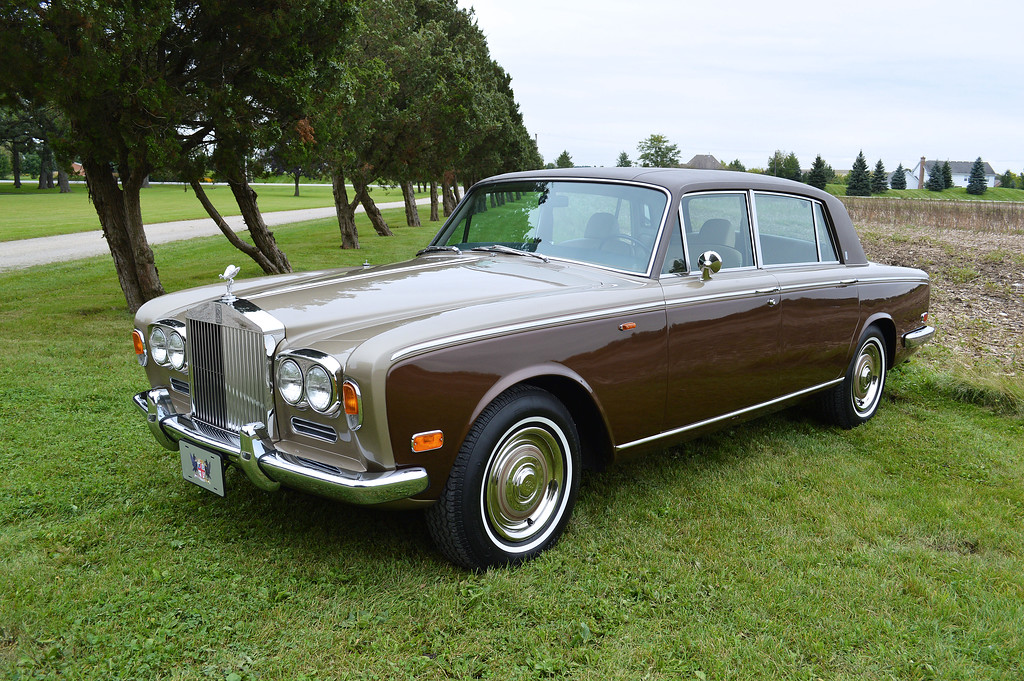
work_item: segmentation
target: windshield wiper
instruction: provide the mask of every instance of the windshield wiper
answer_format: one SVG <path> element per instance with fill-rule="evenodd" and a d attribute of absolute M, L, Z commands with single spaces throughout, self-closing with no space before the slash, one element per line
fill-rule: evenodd
<path fill-rule="evenodd" d="M 429 253 L 436 252 L 453 252 L 461 256 L 462 251 L 455 246 L 442 246 L 432 245 L 420 250 L 415 254 L 418 256 Z"/>
<path fill-rule="evenodd" d="M 488 246 L 481 246 L 475 247 L 471 250 L 476 251 L 497 252 L 505 254 L 525 256 L 533 257 L 541 260 L 546 263 L 550 262 L 549 258 L 541 254 L 533 252 L 518 249 L 498 244 Z"/>

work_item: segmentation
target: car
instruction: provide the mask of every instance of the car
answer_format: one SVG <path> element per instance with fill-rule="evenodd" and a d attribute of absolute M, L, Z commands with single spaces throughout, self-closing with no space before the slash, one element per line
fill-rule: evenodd
<path fill-rule="evenodd" d="M 133 346 L 151 386 L 133 397 L 158 443 L 179 454 L 183 478 L 221 496 L 226 492 L 225 468 L 237 468 L 257 487 L 270 492 L 285 487 L 352 504 L 425 508 L 428 530 L 443 556 L 472 570 L 519 563 L 554 545 L 569 522 L 584 469 L 599 469 L 632 453 L 659 449 L 801 401 L 814 400 L 830 422 L 847 429 L 868 421 L 879 407 L 887 372 L 935 335 L 928 323 L 929 279 L 921 270 L 869 263 L 841 201 L 804 184 L 757 174 L 684 169 L 558 169 L 504 174 L 474 184 L 430 243 L 410 261 L 233 281 L 239 268 L 229 267 L 218 283 L 166 295 L 142 305 L 134 321 Z"/>

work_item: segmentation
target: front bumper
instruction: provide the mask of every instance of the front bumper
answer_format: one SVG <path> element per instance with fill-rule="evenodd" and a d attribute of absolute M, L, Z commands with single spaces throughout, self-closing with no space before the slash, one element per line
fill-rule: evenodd
<path fill-rule="evenodd" d="M 378 472 L 353 472 L 296 457 L 276 449 L 271 441 L 266 426 L 262 423 L 246 424 L 238 436 L 199 428 L 188 415 L 175 413 L 167 389 L 155 388 L 134 395 L 133 402 L 146 416 L 151 431 L 158 442 L 168 449 L 178 451 L 181 439 L 215 452 L 243 470 L 256 487 L 275 492 L 281 485 L 351 504 L 364 505 L 385 503 L 406 499 L 422 492 L 429 487 L 428 473 L 422 467 Z"/>

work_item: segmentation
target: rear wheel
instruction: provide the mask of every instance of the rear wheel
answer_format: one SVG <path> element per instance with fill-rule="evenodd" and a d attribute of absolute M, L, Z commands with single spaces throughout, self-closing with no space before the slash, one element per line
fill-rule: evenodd
<path fill-rule="evenodd" d="M 579 485 L 580 461 L 578 433 L 568 411 L 550 392 L 523 385 L 506 391 L 487 407 L 474 424 L 461 448 L 439 501 L 427 511 L 428 526 L 434 541 L 447 558 L 465 567 L 479 569 L 528 560 L 551 546 L 558 540 L 570 517 Z"/>
<path fill-rule="evenodd" d="M 827 419 L 843 428 L 850 429 L 868 421 L 875 413 L 880 403 L 885 383 L 887 368 L 887 358 L 884 339 L 877 327 L 870 327 L 863 336 L 842 383 L 823 394 L 823 406 Z"/>

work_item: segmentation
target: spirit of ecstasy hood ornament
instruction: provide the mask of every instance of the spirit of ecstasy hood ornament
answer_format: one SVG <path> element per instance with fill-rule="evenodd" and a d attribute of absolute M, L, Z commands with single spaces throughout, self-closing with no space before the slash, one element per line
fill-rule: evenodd
<path fill-rule="evenodd" d="M 228 265 L 223 274 L 219 274 L 219 278 L 226 281 L 226 292 L 220 299 L 222 302 L 229 303 L 233 302 L 238 299 L 232 294 L 232 288 L 234 283 L 233 279 L 240 271 L 240 267 L 232 265 Z"/>

